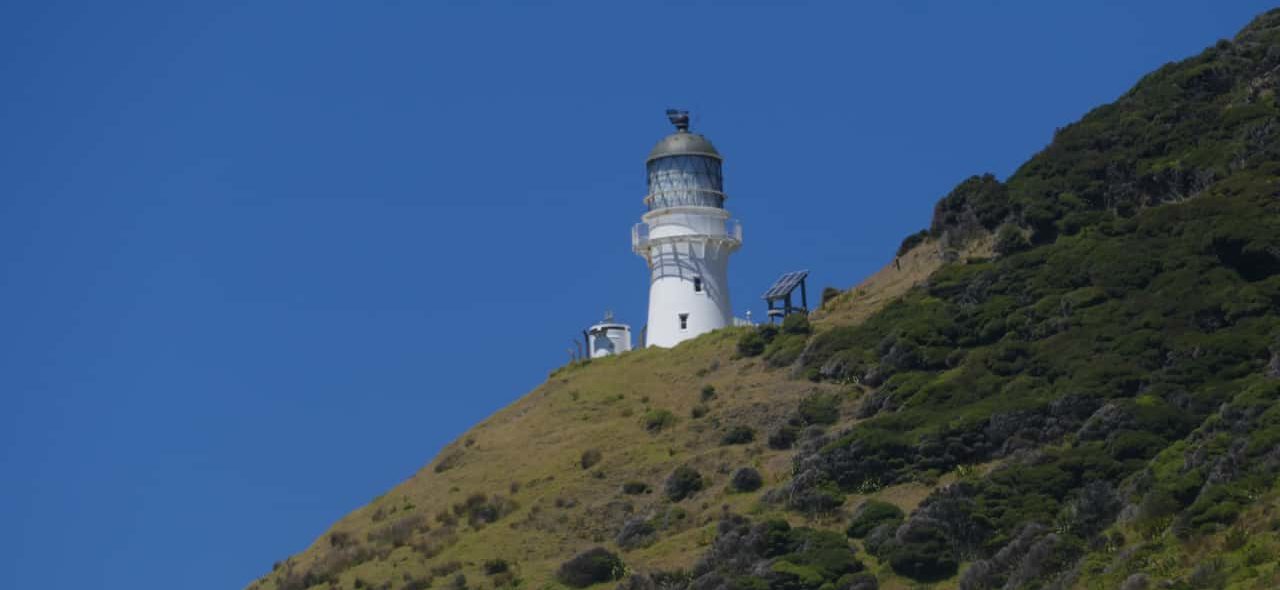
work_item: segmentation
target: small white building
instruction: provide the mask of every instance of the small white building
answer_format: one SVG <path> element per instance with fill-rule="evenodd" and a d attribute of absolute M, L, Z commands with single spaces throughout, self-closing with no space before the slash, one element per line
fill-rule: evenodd
<path fill-rule="evenodd" d="M 644 200 L 648 210 L 633 228 L 633 250 L 647 261 L 651 274 L 648 318 L 644 346 L 669 347 L 707 332 L 734 324 L 727 278 L 729 256 L 742 246 L 742 227 L 724 208 L 722 157 L 706 137 L 690 132 L 688 112 L 668 110 L 667 115 L 677 130 L 659 142 L 647 157 L 648 193 Z"/>
<path fill-rule="evenodd" d="M 631 350 L 631 334 L 629 325 L 614 322 L 612 313 L 606 313 L 602 322 L 592 325 L 587 331 L 588 358 L 595 358 L 622 353 Z"/>

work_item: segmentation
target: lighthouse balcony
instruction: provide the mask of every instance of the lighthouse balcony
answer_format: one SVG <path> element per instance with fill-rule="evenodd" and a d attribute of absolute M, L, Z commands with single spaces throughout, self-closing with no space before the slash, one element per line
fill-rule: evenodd
<path fill-rule="evenodd" d="M 735 250 L 741 246 L 743 233 L 741 221 L 734 219 L 715 220 L 717 226 L 710 231 L 694 232 L 673 232 L 665 231 L 660 235 L 651 235 L 651 224 L 642 222 L 635 224 L 632 229 L 632 241 L 633 251 L 642 256 L 648 258 L 653 247 L 662 246 L 668 244 L 705 244 L 709 242 L 713 242 L 720 246 Z"/>

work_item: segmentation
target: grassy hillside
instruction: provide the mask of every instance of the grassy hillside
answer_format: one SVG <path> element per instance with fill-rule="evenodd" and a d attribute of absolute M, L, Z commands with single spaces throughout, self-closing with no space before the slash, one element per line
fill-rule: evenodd
<path fill-rule="evenodd" d="M 812 315 L 775 328 L 722 330 L 668 350 L 645 350 L 557 370 L 546 384 L 471 430 L 409 480 L 337 523 L 308 550 L 276 565 L 254 588 L 480 588 L 621 585 L 631 590 L 726 588 L 801 590 L 896 588 L 1280 588 L 1280 117 L 1280 12 L 1272 12 L 1196 57 L 1158 69 L 1117 101 L 1056 132 L 1053 142 L 1004 182 L 988 175 L 969 178 L 937 204 L 930 228 L 905 240 L 894 263 Z"/>

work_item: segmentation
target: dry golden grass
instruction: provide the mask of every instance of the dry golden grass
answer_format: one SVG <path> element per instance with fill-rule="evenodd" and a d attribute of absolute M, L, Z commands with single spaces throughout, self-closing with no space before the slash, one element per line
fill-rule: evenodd
<path fill-rule="evenodd" d="M 690 567 L 714 537 L 715 523 L 725 510 L 760 517 L 783 517 L 801 525 L 800 518 L 759 501 L 762 493 L 789 478 L 792 452 L 767 449 L 768 430 L 784 421 L 802 397 L 814 391 L 832 391 L 836 386 L 793 379 L 786 370 L 766 370 L 758 360 L 734 358 L 735 344 L 744 328 L 719 330 L 668 350 L 648 349 L 560 368 L 541 386 L 472 428 L 411 478 L 336 523 L 306 550 L 287 562 L 298 573 L 334 553 L 328 535 L 339 531 L 364 544 L 369 532 L 411 515 L 425 515 L 434 531 L 417 539 L 442 533 L 435 516 L 477 493 L 509 497 L 518 507 L 493 524 L 472 527 L 461 521 L 453 532 L 455 541 L 430 558 L 408 544 L 344 570 L 338 579 L 342 588 L 353 588 L 357 579 L 374 586 L 389 580 L 398 589 L 407 577 L 422 578 L 435 566 L 456 560 L 473 587 L 491 587 L 480 567 L 487 560 L 501 558 L 513 563 L 526 588 L 555 586 L 554 571 L 567 557 L 598 544 L 619 552 L 613 540 L 621 524 L 631 516 L 665 519 L 669 524 L 652 546 L 621 553 L 631 569 L 640 570 Z M 817 326 L 858 322 L 923 280 L 942 263 L 931 243 L 925 242 L 813 316 Z M 684 463 L 696 467 L 707 480 L 706 490 L 675 505 L 662 496 L 663 481 L 673 468 Z M 767 485 L 759 492 L 731 494 L 726 487 L 732 470 L 745 465 L 761 470 Z M 887 488 L 873 495 L 910 510 L 932 489 L 917 483 Z M 720 446 L 722 432 L 735 425 L 755 427 L 757 440 L 749 445 Z M 646 431 L 642 419 L 649 410 L 668 410 L 677 417 L 674 426 L 657 433 Z M 718 391 L 707 416 L 693 420 L 691 413 L 707 383 Z M 654 492 L 636 497 L 622 493 L 621 484 L 635 480 L 647 482 Z M 602 451 L 602 461 L 585 471 L 578 462 L 587 448 Z M 273 588 L 284 567 L 260 580 L 260 588 Z M 807 525 L 842 527 L 840 519 Z M 845 421 L 836 428 L 853 427 L 854 421 Z M 453 464 L 437 473 L 442 462 Z"/>
<path fill-rule="evenodd" d="M 936 240 L 928 239 L 888 264 L 853 288 L 836 297 L 813 314 L 813 320 L 819 324 L 836 325 L 860 324 L 888 303 L 902 296 L 912 288 L 920 284 L 945 263 L 943 250 Z M 958 253 L 961 260 L 991 257 L 993 240 L 990 236 L 982 236 L 971 241 L 964 251 Z"/>

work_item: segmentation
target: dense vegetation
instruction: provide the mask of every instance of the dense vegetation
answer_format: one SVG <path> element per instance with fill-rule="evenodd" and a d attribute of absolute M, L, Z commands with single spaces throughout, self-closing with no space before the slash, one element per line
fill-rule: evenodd
<path fill-rule="evenodd" d="M 838 496 L 906 481 L 931 480 L 954 469 L 999 460 L 1003 464 L 985 477 L 970 477 L 936 492 L 906 521 L 872 535 L 868 548 L 900 574 L 923 581 L 952 577 L 962 561 L 979 561 L 965 576 L 972 588 L 1044 584 L 1108 541 L 1099 535 L 1118 521 L 1145 538 L 1189 538 L 1233 525 L 1242 511 L 1272 487 L 1280 470 L 1280 311 L 1280 201 L 1277 197 L 1280 115 L 1274 93 L 1280 50 L 1273 13 L 1262 18 L 1233 42 L 1222 42 L 1196 58 L 1158 70 L 1118 101 L 1057 132 L 1054 143 L 1003 183 L 989 175 L 970 177 L 939 203 L 929 233 L 952 251 L 981 233 L 995 234 L 996 259 L 946 266 L 920 288 L 862 325 L 833 328 L 812 338 L 797 362 L 809 378 L 854 384 L 870 391 L 857 411 L 866 421 L 797 455 L 787 503 L 800 512 L 831 511 L 842 503 Z M 998 556 L 1013 545 L 1037 548 L 1034 567 Z"/>

